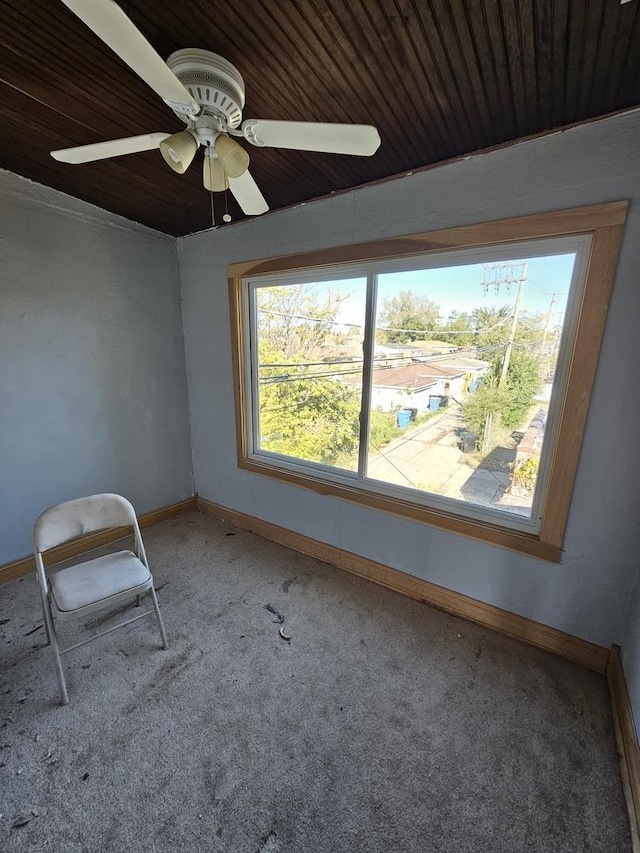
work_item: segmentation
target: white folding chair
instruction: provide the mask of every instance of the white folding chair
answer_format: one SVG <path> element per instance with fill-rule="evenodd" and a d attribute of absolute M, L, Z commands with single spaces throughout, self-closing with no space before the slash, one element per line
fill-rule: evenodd
<path fill-rule="evenodd" d="M 34 543 L 37 574 L 40 587 L 47 638 L 53 650 L 59 687 L 63 704 L 67 704 L 69 700 L 61 659 L 61 655 L 155 612 L 163 648 L 169 647 L 135 511 L 129 501 L 117 494 L 99 494 L 62 503 L 49 508 L 40 515 L 34 524 Z M 45 571 L 42 553 L 53 547 L 98 530 L 118 527 L 133 527 L 135 553 L 129 550 L 123 550 L 49 573 Z M 84 618 L 97 611 L 108 608 L 135 597 L 139 605 L 141 595 L 148 591 L 151 596 L 154 608 L 64 649 L 59 648 L 53 617 L 61 621 Z"/>

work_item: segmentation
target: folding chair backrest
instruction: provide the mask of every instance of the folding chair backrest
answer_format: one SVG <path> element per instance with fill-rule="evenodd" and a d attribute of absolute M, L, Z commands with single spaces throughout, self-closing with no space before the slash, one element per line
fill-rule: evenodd
<path fill-rule="evenodd" d="M 80 498 L 53 506 L 43 512 L 36 521 L 34 527 L 34 542 L 36 551 L 41 553 L 55 546 L 87 534 L 107 528 L 133 526 L 139 537 L 139 532 L 135 512 L 130 502 L 119 495 L 106 493 Z"/>

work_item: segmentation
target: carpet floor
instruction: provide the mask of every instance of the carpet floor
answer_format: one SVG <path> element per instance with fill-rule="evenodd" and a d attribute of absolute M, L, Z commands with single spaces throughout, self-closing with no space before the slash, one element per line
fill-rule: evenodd
<path fill-rule="evenodd" d="M 248 533 L 191 512 L 143 532 L 171 647 L 161 651 L 154 619 L 142 620 L 64 657 L 71 704 L 60 707 L 51 651 L 46 647 L 35 577 L 0 586 L 0 848 L 4 851 L 212 853 L 630 853 L 631 847 L 605 679 L 601 676 L 408 599 Z M 69 643 L 83 637 L 84 627 L 64 624 L 59 633 Z M 87 622 L 92 631 L 110 625 L 119 613 Z"/>

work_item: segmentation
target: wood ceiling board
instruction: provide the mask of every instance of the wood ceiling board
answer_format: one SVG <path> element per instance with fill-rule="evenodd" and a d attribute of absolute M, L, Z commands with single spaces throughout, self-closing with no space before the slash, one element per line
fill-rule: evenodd
<path fill-rule="evenodd" d="M 6 98 L 0 86 L 0 122 L 6 131 L 0 137 L 1 162 L 11 171 L 97 205 L 105 209 L 138 221 L 133 214 L 143 210 L 145 223 L 169 234 L 176 230 L 172 224 L 172 208 L 175 198 L 181 203 L 181 218 L 195 229 L 202 221 L 202 216 L 207 210 L 207 194 L 194 193 L 191 200 L 180 182 L 180 177 L 167 168 L 176 185 L 173 196 L 167 194 L 166 185 L 159 182 L 151 158 L 160 156 L 158 152 L 143 152 L 126 157 L 133 164 L 125 167 L 122 157 L 101 161 L 83 166 L 69 166 L 49 158 L 50 147 L 59 148 L 65 139 L 52 131 L 49 121 L 43 125 L 32 119 L 29 129 L 32 138 L 28 145 L 16 147 L 14 140 L 24 135 L 23 112 Z M 203 213 L 194 215 L 189 209 L 195 202 Z M 74 172 L 82 169 L 82 181 L 78 182 Z M 152 169 L 152 177 L 146 175 Z"/>
<path fill-rule="evenodd" d="M 143 190 L 151 200 L 158 201 L 165 199 L 165 188 L 170 180 L 175 189 L 189 195 L 188 183 L 181 180 L 184 176 L 178 176 L 167 166 L 158 151 L 153 151 L 102 160 L 81 165 L 72 165 L 60 163 L 49 156 L 49 152 L 73 144 L 89 144 L 96 141 L 94 132 L 48 108 L 28 114 L 29 100 L 21 93 L 0 84 L 0 115 L 3 121 L 12 121 L 15 127 L 21 127 L 26 113 L 28 117 L 27 130 L 28 138 L 24 138 L 24 128 L 20 140 L 34 152 L 41 151 L 45 163 L 50 159 L 64 171 L 80 171 L 84 174 L 103 174 L 118 185 L 124 177 L 130 184 L 129 189 Z"/>
<path fill-rule="evenodd" d="M 619 6 L 618 0 L 356 0 L 253 0 L 241 4 L 218 0 L 121 0 L 122 7 L 163 58 L 182 47 L 200 47 L 219 53 L 237 66 L 248 88 L 244 118 L 369 123 L 378 126 L 383 145 L 371 159 L 249 147 L 251 171 L 273 210 L 538 132 L 640 104 L 640 1 Z M 49 149 L 156 131 L 175 132 L 183 126 L 155 94 L 58 0 L 4 0 L 0 38 L 1 166 L 168 233 L 183 234 L 210 227 L 210 199 L 201 184 L 201 153 L 184 177 L 168 169 L 156 151 L 83 166 L 60 165 L 49 156 Z M 227 204 L 234 219 L 242 216 L 232 197 Z M 220 195 L 215 206 L 224 212 L 224 198 Z M 38 141 L 24 142 L 37 132 Z"/>
<path fill-rule="evenodd" d="M 554 13 L 555 5 L 535 3 L 533 7 L 533 23 L 534 31 L 533 35 L 536 53 L 535 71 L 536 75 L 536 93 L 552 93 L 553 83 Z M 541 128 L 548 128 L 554 125 L 553 117 L 553 95 L 547 98 L 536 97 L 536 124 Z"/>
<path fill-rule="evenodd" d="M 40 68 L 34 58 L 14 51 L 12 45 L 5 44 L 0 52 L 0 80 L 23 93 L 41 105 L 51 108 L 87 127 L 101 133 L 105 139 L 157 131 L 176 132 L 185 125 L 156 98 L 157 106 L 149 104 L 149 97 L 140 105 L 155 107 L 148 115 L 132 108 L 129 100 L 121 97 L 96 98 L 96 91 L 75 80 L 70 72 L 57 73 L 50 64 Z M 113 94 L 122 95 L 122 91 L 116 88 Z"/>
<path fill-rule="evenodd" d="M 433 133 L 439 137 L 441 150 L 450 150 L 458 144 L 452 124 L 448 100 L 444 82 L 413 0 L 395 0 L 395 12 L 391 14 L 391 21 L 410 75 L 410 84 L 419 100 L 418 107 L 419 114 L 424 114 L 433 127 Z"/>
<path fill-rule="evenodd" d="M 395 37 L 389 19 L 380 8 L 376 1 L 366 4 L 350 4 L 348 18 L 345 14 L 345 21 L 348 25 L 349 39 L 356 48 L 354 59 L 355 65 L 370 69 L 373 64 L 373 72 L 370 76 L 370 88 L 384 98 L 385 105 L 392 117 L 398 104 L 402 104 L 404 119 L 401 131 L 406 137 L 405 144 L 412 146 L 417 163 L 423 158 L 433 159 L 438 157 L 438 142 L 433 130 L 433 122 L 427 110 L 421 109 L 416 87 L 412 83 L 412 79 L 404 51 Z M 337 20 L 340 15 L 340 5 L 334 11 Z"/>
<path fill-rule="evenodd" d="M 609 71 L 620 45 L 621 39 L 620 29 L 624 22 L 626 14 L 622 14 L 624 8 L 612 3 L 604 6 L 602 22 L 598 40 L 598 50 L 595 58 L 591 94 L 591 108 L 594 115 L 601 114 L 608 100 L 607 92 L 610 78 Z"/>
<path fill-rule="evenodd" d="M 492 127 L 492 132 L 495 139 L 509 138 L 512 132 L 508 127 L 509 100 L 508 95 L 508 76 L 501 74 L 507 68 L 497 62 L 492 41 L 492 30 L 488 25 L 486 4 L 479 3 L 465 8 L 465 12 L 469 19 L 468 32 L 473 44 L 479 69 L 485 92 L 494 91 L 495 101 L 491 105 L 490 112 Z M 502 39 L 499 25 L 496 30 L 498 44 L 502 49 Z"/>
<path fill-rule="evenodd" d="M 430 4 L 414 0 L 418 14 L 422 22 L 422 32 L 425 37 L 424 48 L 433 52 L 434 61 L 442 70 L 443 77 L 447 82 L 450 121 L 454 121 L 456 125 L 456 132 L 455 137 L 466 151 L 477 150 L 477 145 L 472 132 L 472 123 L 469 119 L 468 108 L 461 89 L 461 81 L 454 62 L 447 49 L 447 39 Z"/>
<path fill-rule="evenodd" d="M 23 55 L 32 63 L 36 71 L 42 66 L 60 76 L 62 80 L 77 81 L 94 101 L 105 100 L 126 107 L 130 115 L 153 121 L 159 114 L 166 115 L 167 110 L 160 99 L 111 51 L 58 0 L 44 4 L 26 0 L 23 8 L 19 0 L 6 0 L 3 4 L 3 26 L 0 32 L 0 43 Z M 18 6 L 15 11 L 10 8 L 14 2 Z"/>
<path fill-rule="evenodd" d="M 616 99 L 627 105 L 638 102 L 634 99 L 640 87 L 640 5 L 637 1 L 632 4 L 635 14 L 630 30 L 630 36 L 626 52 L 621 55 L 622 65 L 622 71 Z"/>
<path fill-rule="evenodd" d="M 594 80 L 598 75 L 597 60 L 604 15 L 606 7 L 611 7 L 611 3 L 591 2 L 586 4 L 583 37 L 583 46 L 580 65 L 581 69 L 578 84 L 578 93 L 576 109 L 576 115 L 588 115 L 592 109 Z"/>

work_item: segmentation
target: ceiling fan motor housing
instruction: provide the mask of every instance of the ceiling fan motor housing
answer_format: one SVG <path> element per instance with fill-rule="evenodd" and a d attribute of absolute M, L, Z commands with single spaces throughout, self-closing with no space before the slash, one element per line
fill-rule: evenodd
<path fill-rule="evenodd" d="M 174 52 L 165 63 L 190 93 L 192 97 L 201 107 L 204 113 L 222 116 L 229 128 L 239 127 L 242 117 L 242 109 L 245 103 L 245 88 L 243 79 L 238 70 L 224 58 L 212 52 L 200 49 L 188 48 Z M 174 109 L 175 114 L 188 124 L 188 117 Z"/>

